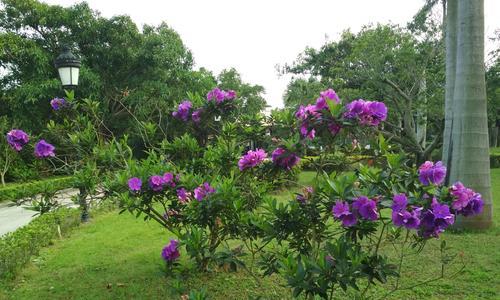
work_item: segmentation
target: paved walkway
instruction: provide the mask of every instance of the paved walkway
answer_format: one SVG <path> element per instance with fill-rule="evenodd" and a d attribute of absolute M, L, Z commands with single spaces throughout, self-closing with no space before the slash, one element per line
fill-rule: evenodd
<path fill-rule="evenodd" d="M 34 211 L 23 208 L 23 206 L 10 206 L 13 202 L 8 201 L 6 202 L 0 203 L 0 236 L 4 236 L 3 235 L 27 224 L 33 219 L 36 212 Z M 71 197 L 78 194 L 78 190 L 74 189 L 67 189 L 57 192 L 56 198 L 63 206 L 74 207 L 78 206 L 72 202 Z"/>

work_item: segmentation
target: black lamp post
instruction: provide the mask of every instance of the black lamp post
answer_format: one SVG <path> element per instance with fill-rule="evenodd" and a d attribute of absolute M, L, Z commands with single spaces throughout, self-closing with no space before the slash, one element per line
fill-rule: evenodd
<path fill-rule="evenodd" d="M 56 58 L 54 62 L 55 66 L 58 70 L 60 78 L 63 88 L 68 89 L 74 89 L 78 85 L 79 69 L 81 65 L 81 61 L 71 52 L 69 46 L 62 46 L 62 53 Z"/>

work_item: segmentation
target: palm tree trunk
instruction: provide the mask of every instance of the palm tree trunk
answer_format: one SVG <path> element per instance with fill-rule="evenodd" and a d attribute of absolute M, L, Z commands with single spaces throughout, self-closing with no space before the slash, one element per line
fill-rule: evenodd
<path fill-rule="evenodd" d="M 448 162 L 449 170 L 449 180 L 451 184 L 458 180 L 481 194 L 485 203 L 483 214 L 474 217 L 457 219 L 456 226 L 462 228 L 486 228 L 492 225 L 492 203 L 489 158 L 489 149 L 488 126 L 487 122 L 485 73 L 484 64 L 484 0 L 458 0 L 456 58 L 456 70 L 452 106 L 453 114 L 451 128 L 451 144 L 447 146 L 452 160 Z M 451 0 L 449 6 L 453 5 Z"/>
<path fill-rule="evenodd" d="M 450 167 L 452 147 L 453 144 L 451 138 L 453 118 L 453 97 L 455 85 L 456 63 L 457 39 L 457 11 L 458 5 L 457 0 L 448 0 L 446 7 L 446 23 L 444 24 L 445 32 L 446 58 L 446 73 L 445 96 L 445 122 L 443 138 L 443 147 L 442 160 L 445 165 L 448 166 L 448 171 L 450 171 Z M 449 172 L 446 179 L 446 183 L 449 183 Z"/>

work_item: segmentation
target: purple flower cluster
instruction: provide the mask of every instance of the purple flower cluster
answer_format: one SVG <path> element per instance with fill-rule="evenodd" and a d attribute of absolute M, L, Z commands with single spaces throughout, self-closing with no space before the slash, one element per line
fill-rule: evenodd
<path fill-rule="evenodd" d="M 148 186 L 152 191 L 156 192 L 160 192 L 164 190 L 164 188 L 169 187 L 174 188 L 179 180 L 179 176 L 174 176 L 171 172 L 166 172 L 163 176 L 159 175 L 153 175 L 149 177 L 148 182 Z M 136 193 L 141 191 L 142 185 L 142 180 L 137 177 L 133 177 L 128 180 L 128 186 L 130 191 Z"/>
<path fill-rule="evenodd" d="M 41 158 L 54 157 L 55 155 L 55 147 L 44 140 L 42 138 L 35 146 L 34 153 L 36 157 Z"/>
<path fill-rule="evenodd" d="M 441 161 L 434 163 L 430 161 L 426 161 L 426 162 L 422 164 L 419 168 L 419 179 L 422 184 L 427 186 L 431 184 L 438 185 L 442 184 L 445 178 L 446 174 L 446 168 Z"/>
<path fill-rule="evenodd" d="M 303 189 L 303 194 L 301 194 L 297 195 L 296 199 L 302 204 L 304 204 L 311 198 L 314 191 L 313 187 L 309 186 L 308 186 Z"/>
<path fill-rule="evenodd" d="M 457 182 L 451 186 L 449 190 L 451 195 L 455 198 L 452 204 L 453 209 L 457 214 L 461 214 L 467 217 L 481 213 L 483 209 L 484 203 L 480 194 L 476 192 L 469 188 L 466 188 L 461 182 Z"/>
<path fill-rule="evenodd" d="M 377 211 L 377 206 L 376 201 L 368 198 L 369 197 L 364 196 L 360 196 L 353 201 L 352 205 L 353 211 L 358 213 L 361 217 L 367 220 L 374 221 L 378 219 L 379 215 Z"/>
<path fill-rule="evenodd" d="M 335 135 L 339 132 L 341 128 L 340 124 L 333 120 L 323 117 L 324 110 L 329 111 L 328 101 L 332 101 L 339 105 L 340 99 L 333 89 L 328 89 L 321 92 L 314 105 L 310 104 L 306 106 L 300 106 L 295 115 L 300 122 L 300 135 L 310 140 L 314 139 L 317 131 L 315 127 L 319 126 L 323 124 L 327 127 L 331 134 Z"/>
<path fill-rule="evenodd" d="M 193 122 L 197 124 L 200 123 L 201 119 L 201 114 L 203 110 L 200 108 L 201 109 L 197 109 L 193 112 L 191 117 Z"/>
<path fill-rule="evenodd" d="M 55 98 L 50 101 L 50 104 L 53 109 L 53 110 L 57 111 L 66 107 L 67 105 L 68 107 L 68 102 L 63 98 Z"/>
<path fill-rule="evenodd" d="M 175 239 L 171 239 L 169 244 L 165 246 L 162 250 L 161 255 L 163 259 L 167 262 L 172 262 L 176 260 L 180 257 L 180 253 L 178 247 L 179 242 Z"/>
<path fill-rule="evenodd" d="M 191 198 L 191 192 L 188 192 L 185 188 L 181 188 L 177 190 L 177 197 L 179 201 L 179 202 L 184 204 L 188 202 Z"/>
<path fill-rule="evenodd" d="M 444 232 L 445 229 L 454 223 L 455 217 L 450 211 L 450 207 L 445 204 L 441 204 L 433 197 L 431 208 L 423 212 L 422 213 L 420 219 L 420 227 L 419 234 L 424 237 L 438 237 L 440 233 Z"/>
<path fill-rule="evenodd" d="M 353 101 L 346 106 L 346 112 L 344 113 L 344 117 L 350 119 L 358 119 L 360 123 L 364 125 L 375 126 L 379 125 L 381 122 L 386 120 L 387 116 L 387 108 L 383 102 L 371 101 L 366 101 L 362 99 L 357 100 Z"/>
<path fill-rule="evenodd" d="M 208 183 L 206 182 L 194 189 L 194 196 L 196 200 L 201 201 L 208 195 L 214 193 L 215 193 L 215 189 Z"/>
<path fill-rule="evenodd" d="M 159 175 L 153 175 L 149 177 L 148 181 L 148 185 L 151 190 L 155 192 L 159 192 L 163 190 L 163 177 Z"/>
<path fill-rule="evenodd" d="M 392 220 L 394 225 L 398 227 L 404 227 L 408 229 L 414 229 L 418 230 L 419 235 L 426 238 L 433 237 L 437 237 L 448 227 L 454 223 L 455 215 L 450 212 L 450 208 L 448 205 L 439 203 L 436 198 L 433 198 L 430 208 L 425 210 L 421 207 L 412 206 L 410 211 L 408 208 L 408 200 L 405 194 L 398 194 L 393 196 L 392 215 Z"/>
<path fill-rule="evenodd" d="M 408 229 L 418 229 L 420 222 L 420 215 L 422 208 L 413 207 L 412 211 L 407 210 L 408 200 L 405 194 L 398 194 L 393 196 L 392 215 L 392 220 L 394 225 L 398 227 L 404 227 Z"/>
<path fill-rule="evenodd" d="M 351 210 L 348 203 L 343 201 L 337 201 L 333 207 L 332 210 L 333 215 L 337 220 L 341 221 L 343 226 L 348 227 L 352 226 L 356 224 L 358 219 L 360 218 L 371 221 L 375 221 L 379 218 L 379 214 L 377 210 L 377 205 L 376 201 L 365 196 L 360 196 L 353 201 Z"/>
<path fill-rule="evenodd" d="M 340 99 L 334 90 L 330 88 L 324 91 L 320 92 L 320 97 L 316 100 L 316 104 L 315 105 L 317 110 L 329 109 L 327 102 L 327 101 L 331 100 L 338 104 L 340 103 Z"/>
<path fill-rule="evenodd" d="M 247 154 L 243 155 L 240 159 L 238 163 L 239 169 L 242 171 L 248 168 L 252 168 L 262 163 L 267 156 L 267 153 L 262 149 L 256 149 L 255 151 L 251 150 L 248 151 Z"/>
<path fill-rule="evenodd" d="M 334 217 L 335 218 L 340 221 L 341 221 L 343 226 L 346 227 L 350 227 L 356 224 L 357 223 L 357 219 L 353 212 L 350 211 L 350 208 L 348 203 L 343 201 L 337 201 L 333 207 L 332 208 L 332 213 Z"/>
<path fill-rule="evenodd" d="M 320 119 L 321 115 L 318 111 L 317 107 L 314 105 L 309 105 L 305 106 L 305 107 L 301 105 L 295 115 L 299 121 L 301 121 L 300 131 L 300 135 L 310 140 L 314 139 L 316 130 L 311 126 Z"/>
<path fill-rule="evenodd" d="M 135 192 L 140 192 L 142 185 L 142 181 L 141 179 L 137 177 L 133 177 L 128 180 L 128 186 L 130 191 Z"/>
<path fill-rule="evenodd" d="M 190 115 L 190 111 L 192 108 L 192 104 L 190 101 L 186 100 L 179 104 L 177 111 L 174 111 L 172 114 L 173 117 L 183 121 L 188 121 Z"/>
<path fill-rule="evenodd" d="M 285 169 L 289 170 L 293 167 L 300 162 L 300 159 L 295 153 L 289 152 L 283 148 L 279 147 L 272 152 L 272 160 L 274 164 Z"/>
<path fill-rule="evenodd" d="M 207 101 L 214 101 L 218 104 L 228 100 L 234 100 L 236 97 L 236 93 L 234 90 L 230 90 L 226 91 L 222 90 L 217 87 L 207 93 Z"/>
<path fill-rule="evenodd" d="M 29 141 L 29 137 L 23 130 L 17 129 L 13 129 L 7 133 L 6 138 L 8 143 L 14 150 L 18 152 L 22 150 L 23 146 L 27 144 Z"/>

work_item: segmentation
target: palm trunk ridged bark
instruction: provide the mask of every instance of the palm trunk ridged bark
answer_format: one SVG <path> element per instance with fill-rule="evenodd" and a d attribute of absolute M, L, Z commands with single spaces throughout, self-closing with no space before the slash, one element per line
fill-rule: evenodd
<path fill-rule="evenodd" d="M 456 44 L 455 73 L 453 97 L 447 108 L 447 113 L 452 109 L 451 130 L 451 143 L 447 146 L 448 158 L 449 182 L 460 181 L 481 194 L 485 203 L 483 214 L 474 217 L 457 219 L 456 227 L 463 228 L 486 228 L 492 225 L 492 203 L 489 158 L 489 145 L 487 115 L 487 109 L 484 61 L 484 0 L 459 0 L 456 13 Z M 453 18 L 453 12 L 448 9 L 448 16 Z M 449 5 L 451 9 L 456 1 L 449 1 Z"/>
<path fill-rule="evenodd" d="M 455 84 L 456 64 L 457 31 L 457 16 L 458 0 L 448 0 L 446 6 L 446 12 L 445 35 L 446 57 L 446 73 L 445 96 L 445 123 L 443 137 L 443 147 L 442 160 L 445 165 L 448 166 L 448 171 L 452 168 L 450 167 L 452 147 L 453 145 L 451 138 L 453 118 L 453 97 Z M 446 182 L 449 183 L 449 172 L 448 173 Z"/>

